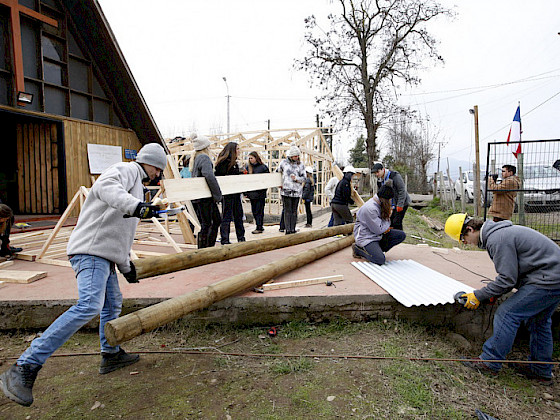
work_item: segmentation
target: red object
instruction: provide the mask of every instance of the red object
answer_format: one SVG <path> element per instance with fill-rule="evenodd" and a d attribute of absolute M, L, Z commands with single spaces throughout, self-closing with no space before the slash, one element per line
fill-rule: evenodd
<path fill-rule="evenodd" d="M 402 212 L 403 211 L 403 207 L 401 207 L 397 206 L 396 208 L 397 212 Z"/>
<path fill-rule="evenodd" d="M 275 337 L 277 334 L 277 329 L 275 327 L 271 327 L 268 331 L 268 335 L 271 337 Z"/>

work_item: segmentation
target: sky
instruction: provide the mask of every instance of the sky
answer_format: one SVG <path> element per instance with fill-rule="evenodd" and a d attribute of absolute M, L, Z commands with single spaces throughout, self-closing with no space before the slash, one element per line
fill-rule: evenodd
<path fill-rule="evenodd" d="M 264 130 L 270 124 L 271 129 L 307 128 L 316 126 L 316 92 L 310 87 L 308 75 L 294 67 L 294 60 L 304 54 L 304 19 L 313 14 L 322 22 L 328 13 L 339 11 L 338 3 L 331 0 L 158 0 L 98 0 L 137 83 L 164 138 L 186 136 L 193 131 L 208 134 L 227 132 L 227 95 L 230 96 L 230 132 Z M 456 14 L 454 19 L 441 18 L 428 24 L 428 29 L 439 42 L 438 49 L 446 64 L 426 68 L 418 74 L 422 80 L 421 85 L 399 91 L 398 103 L 415 109 L 432 132 L 439 132 L 441 161 L 474 161 L 474 119 L 468 110 L 478 105 L 480 148 L 484 161 L 488 142 L 505 141 L 516 109 L 520 105 L 524 140 L 560 139 L 560 1 L 556 0 L 441 0 L 442 4 L 454 10 Z M 339 132 L 334 138 L 333 154 L 338 161 L 345 160 L 357 136 L 364 132 Z"/>

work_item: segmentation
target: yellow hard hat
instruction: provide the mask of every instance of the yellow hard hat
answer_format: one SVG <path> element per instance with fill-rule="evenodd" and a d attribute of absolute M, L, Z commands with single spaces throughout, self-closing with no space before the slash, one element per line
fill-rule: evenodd
<path fill-rule="evenodd" d="M 451 238 L 459 242 L 462 230 L 467 218 L 467 213 L 457 213 L 459 214 L 454 214 L 448 217 L 445 224 L 445 233 Z"/>

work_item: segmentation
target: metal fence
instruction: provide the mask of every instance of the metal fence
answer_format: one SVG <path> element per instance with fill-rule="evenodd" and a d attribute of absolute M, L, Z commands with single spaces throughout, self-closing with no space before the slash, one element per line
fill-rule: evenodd
<path fill-rule="evenodd" d="M 521 182 L 519 189 L 502 191 L 514 191 L 516 195 L 514 213 L 511 219 L 513 223 L 530 227 L 546 235 L 556 242 L 560 242 L 560 140 L 537 140 L 510 143 L 504 142 L 489 143 L 488 148 L 485 177 L 480 181 L 483 185 L 485 209 L 484 214 L 485 219 L 488 209 L 491 205 L 494 194 L 497 190 L 493 190 L 488 187 L 488 177 L 496 174 L 500 175 L 502 165 L 514 165 Z M 513 152 L 521 145 L 521 153 L 516 156 Z"/>

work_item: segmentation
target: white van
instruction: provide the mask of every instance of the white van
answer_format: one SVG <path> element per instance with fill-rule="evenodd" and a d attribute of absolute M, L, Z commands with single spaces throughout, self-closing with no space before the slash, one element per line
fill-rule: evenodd
<path fill-rule="evenodd" d="M 456 179 L 454 186 L 455 198 L 460 200 L 462 190 L 467 202 L 472 203 L 474 200 L 474 173 L 471 169 L 471 171 L 462 172 L 462 183 L 460 179 Z M 485 194 L 486 182 L 482 179 L 480 183 L 481 199 L 481 204 L 484 205 L 485 198 Z M 488 198 L 488 204 L 491 204 L 492 200 L 491 193 Z M 485 174 L 481 172 L 481 178 Z"/>

